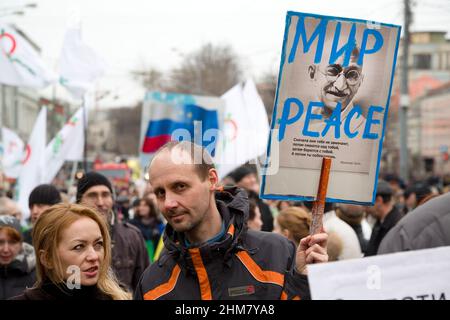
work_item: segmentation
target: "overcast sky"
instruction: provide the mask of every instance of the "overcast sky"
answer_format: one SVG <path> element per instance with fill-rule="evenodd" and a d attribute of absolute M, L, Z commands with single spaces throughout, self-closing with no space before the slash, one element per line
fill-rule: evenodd
<path fill-rule="evenodd" d="M 71 17 L 78 12 L 81 16 L 84 40 L 108 62 L 109 70 L 103 82 L 105 86 L 122 81 L 129 71 L 144 66 L 153 66 L 163 70 L 168 70 L 177 65 L 183 55 L 192 51 L 209 42 L 216 44 L 230 44 L 241 58 L 246 76 L 257 78 L 264 72 L 278 70 L 286 14 L 287 10 L 370 20 L 401 25 L 403 20 L 403 0 L 361 1 L 357 0 L 177 0 L 28 0 L 0 0 L 0 8 L 31 2 L 37 3 L 38 7 L 34 9 L 27 9 L 25 15 L 20 17 L 0 17 L 0 21 L 13 22 L 27 33 L 42 49 L 42 54 L 48 63 L 56 66 L 66 26 Z M 416 0 L 417 5 L 413 8 L 415 15 L 413 30 L 440 30 L 450 32 L 450 0 Z"/>

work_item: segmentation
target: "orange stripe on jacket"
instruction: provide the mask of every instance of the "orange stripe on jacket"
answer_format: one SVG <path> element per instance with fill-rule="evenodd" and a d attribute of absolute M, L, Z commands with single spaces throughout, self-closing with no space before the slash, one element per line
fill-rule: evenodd
<path fill-rule="evenodd" d="M 250 256 L 246 251 L 239 251 L 236 255 L 255 279 L 260 282 L 266 283 L 270 283 L 278 285 L 282 287 L 284 286 L 284 275 L 280 273 L 272 271 L 263 271 L 257 264 Z"/>
<path fill-rule="evenodd" d="M 207 272 L 205 268 L 201 257 L 199 248 L 188 249 L 192 258 L 193 264 L 197 274 L 199 282 L 201 294 L 201 299 L 204 300 L 212 300 L 212 296 L 210 284 Z"/>
<path fill-rule="evenodd" d="M 144 300 L 155 300 L 161 297 L 162 296 L 167 294 L 173 290 L 176 284 L 181 271 L 180 267 L 176 264 L 175 266 L 168 281 L 168 282 L 165 283 L 151 290 L 144 294 Z"/>
<path fill-rule="evenodd" d="M 288 296 L 286 292 L 283 290 L 281 294 L 280 300 L 288 300 Z M 297 295 L 295 296 L 290 300 L 301 300 L 299 296 Z"/>
<path fill-rule="evenodd" d="M 234 236 L 235 228 L 233 224 L 231 224 L 227 232 L 229 234 L 232 236 Z"/>

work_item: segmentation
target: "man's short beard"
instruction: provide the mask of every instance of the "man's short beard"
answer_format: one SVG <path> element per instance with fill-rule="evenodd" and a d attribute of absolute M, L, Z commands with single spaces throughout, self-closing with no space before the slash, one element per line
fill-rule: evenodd
<path fill-rule="evenodd" d="M 201 223 L 202 219 L 195 221 L 190 220 L 184 223 L 176 224 L 172 225 L 173 229 L 177 232 L 182 233 L 189 232 L 191 231 Z M 185 213 L 183 214 L 189 217 L 192 217 L 191 213 L 187 211 L 182 213 Z"/>

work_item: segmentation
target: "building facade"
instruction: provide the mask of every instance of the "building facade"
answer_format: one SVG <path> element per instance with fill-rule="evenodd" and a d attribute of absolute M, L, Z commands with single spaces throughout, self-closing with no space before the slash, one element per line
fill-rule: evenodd
<path fill-rule="evenodd" d="M 431 160 L 429 151 L 423 152 L 422 148 L 428 147 L 424 139 L 431 139 L 432 134 L 438 134 L 438 131 L 429 131 L 425 134 L 431 120 L 425 120 L 421 117 L 426 113 L 422 108 L 430 108 L 428 101 L 435 99 L 428 95 L 431 91 L 436 90 L 450 81 L 450 40 L 446 38 L 446 32 L 434 31 L 425 32 L 411 32 L 408 62 L 408 85 L 410 102 L 407 113 L 407 126 L 409 165 L 412 179 L 419 179 L 431 173 L 430 163 L 438 160 Z M 385 172 L 399 172 L 400 126 L 399 118 L 400 102 L 400 90 L 402 79 L 402 62 L 403 48 L 400 44 L 397 61 L 397 65 L 389 110 L 389 116 L 383 150 L 381 169 Z M 449 111 L 443 110 L 444 114 Z"/>

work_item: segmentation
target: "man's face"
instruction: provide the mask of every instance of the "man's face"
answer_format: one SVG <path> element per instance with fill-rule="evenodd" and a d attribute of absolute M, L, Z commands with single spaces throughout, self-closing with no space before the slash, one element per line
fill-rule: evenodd
<path fill-rule="evenodd" d="M 377 196 L 375 202 L 373 206 L 370 206 L 366 207 L 366 212 L 370 215 L 377 219 L 380 219 L 383 211 L 382 209 L 383 203 L 382 197 L 381 196 Z"/>
<path fill-rule="evenodd" d="M 95 209 L 104 216 L 109 223 L 111 217 L 113 205 L 113 200 L 111 192 L 107 186 L 103 185 L 96 185 L 88 189 L 83 195 L 80 202 L 81 204 L 86 205 Z"/>
<path fill-rule="evenodd" d="M 406 206 L 410 209 L 414 209 L 417 205 L 417 198 L 415 193 L 411 193 L 406 200 Z"/>
<path fill-rule="evenodd" d="M 46 209 L 50 207 L 50 205 L 46 204 L 33 204 L 31 208 L 30 207 L 31 221 L 31 222 L 33 226 L 37 220 Z"/>
<path fill-rule="evenodd" d="M 247 190 L 250 190 L 255 192 L 258 193 L 259 189 L 259 185 L 255 174 L 254 173 L 250 173 L 241 179 L 236 185 Z"/>
<path fill-rule="evenodd" d="M 211 169 L 208 177 L 203 181 L 195 170 L 194 164 L 175 164 L 171 156 L 171 152 L 166 150 L 157 155 L 153 160 L 149 168 L 150 180 L 153 187 L 159 209 L 176 232 L 187 232 L 194 231 L 207 219 L 212 207 L 212 203 L 214 200 L 213 192 L 217 181 L 217 176 L 214 169 Z M 186 153 L 185 157 L 190 157 Z"/>
<path fill-rule="evenodd" d="M 341 103 L 342 110 L 344 110 L 354 97 L 356 94 L 362 82 L 362 69 L 356 62 L 351 60 L 348 66 L 342 67 L 343 57 L 341 57 L 333 64 L 326 64 L 322 63 L 318 65 L 313 66 L 313 72 L 309 74 L 315 83 L 316 89 L 316 98 L 324 104 L 327 109 L 331 112 L 335 109 L 338 103 Z"/>
<path fill-rule="evenodd" d="M 261 231 L 262 225 L 263 227 L 263 222 L 261 218 L 261 213 L 258 207 L 256 205 L 255 210 L 255 217 L 251 220 L 248 221 L 248 225 L 249 229 L 259 231 Z"/>

